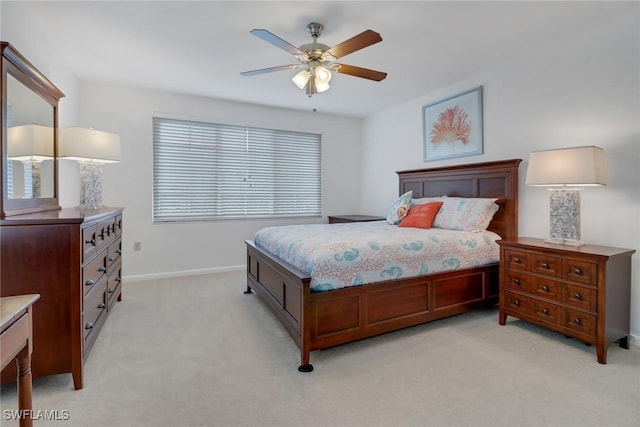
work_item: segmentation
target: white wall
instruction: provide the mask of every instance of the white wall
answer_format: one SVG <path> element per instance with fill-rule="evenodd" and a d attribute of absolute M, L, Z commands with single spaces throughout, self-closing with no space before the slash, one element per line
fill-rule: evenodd
<path fill-rule="evenodd" d="M 398 191 L 396 170 L 420 168 L 521 157 L 519 195 L 519 230 L 521 236 L 547 237 L 549 228 L 548 194 L 546 190 L 524 185 L 529 151 L 566 146 L 597 145 L 604 149 L 609 178 L 607 187 L 585 189 L 582 198 L 582 238 L 589 243 L 640 250 L 640 74 L 640 28 L 637 16 L 629 16 L 608 26 L 588 29 L 566 41 L 527 55 L 508 58 L 490 71 L 395 107 L 367 119 L 364 130 L 362 180 L 362 211 L 373 214 L 384 214 Z M 482 84 L 484 91 L 484 155 L 425 163 L 422 159 L 422 106 L 474 87 Z M 632 329 L 636 344 L 640 342 L 640 253 L 633 255 L 632 292 Z"/>
<path fill-rule="evenodd" d="M 299 219 L 217 221 L 192 223 L 152 223 L 152 117 L 156 114 L 180 118 L 299 131 L 307 131 L 322 134 L 322 169 L 323 215 L 359 212 L 361 130 L 363 121 L 308 112 L 295 111 L 147 90 L 136 88 L 84 81 L 80 86 L 80 115 L 78 125 L 118 133 L 122 142 L 122 163 L 104 166 L 103 201 L 108 206 L 125 206 L 125 218 L 123 274 L 129 279 L 190 273 L 240 267 L 246 262 L 245 239 L 252 239 L 256 230 L 263 226 L 289 223 L 320 222 L 327 218 Z M 133 252 L 133 244 L 141 241 L 142 250 Z"/>

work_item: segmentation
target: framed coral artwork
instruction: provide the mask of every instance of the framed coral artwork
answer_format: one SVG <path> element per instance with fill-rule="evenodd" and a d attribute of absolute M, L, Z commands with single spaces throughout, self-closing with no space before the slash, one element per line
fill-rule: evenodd
<path fill-rule="evenodd" d="M 482 154 L 483 150 L 482 91 L 482 86 L 428 105 L 423 106 L 423 131 L 424 161 L 428 161 Z"/>

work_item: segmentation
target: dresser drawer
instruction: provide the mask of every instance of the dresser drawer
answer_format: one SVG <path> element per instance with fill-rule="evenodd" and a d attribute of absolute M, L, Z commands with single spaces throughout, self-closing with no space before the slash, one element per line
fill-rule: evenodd
<path fill-rule="evenodd" d="M 523 314 L 529 314 L 530 299 L 528 297 L 521 295 L 512 293 L 508 291 L 504 291 L 504 308 Z"/>
<path fill-rule="evenodd" d="M 517 290 L 523 292 L 529 292 L 530 286 L 530 281 L 531 277 L 525 274 L 511 271 L 505 271 L 505 278 L 504 285 L 505 289 Z"/>
<path fill-rule="evenodd" d="M 560 316 L 562 309 L 561 307 L 555 304 L 548 302 L 537 300 L 533 300 L 533 310 L 532 315 L 537 318 L 555 324 L 559 324 L 561 318 Z"/>
<path fill-rule="evenodd" d="M 109 267 L 115 262 L 121 259 L 122 247 L 122 243 L 121 238 L 117 238 L 117 240 L 109 246 L 107 253 L 107 267 Z"/>
<path fill-rule="evenodd" d="M 596 312 L 597 304 L 597 290 L 575 285 L 565 284 L 563 301 L 567 304 L 585 309 L 591 311 Z"/>
<path fill-rule="evenodd" d="M 554 300 L 560 301 L 562 297 L 562 283 L 556 281 L 551 279 L 547 279 L 536 277 L 532 277 L 531 280 L 530 293 L 536 297 L 541 297 Z"/>
<path fill-rule="evenodd" d="M 581 311 L 565 308 L 564 311 L 564 326 L 591 336 L 596 336 L 596 321 L 597 317 L 594 315 L 588 314 Z"/>
<path fill-rule="evenodd" d="M 92 286 L 96 284 L 106 272 L 107 260 L 106 250 L 104 252 L 95 257 L 90 263 L 83 267 L 82 272 L 84 288 L 84 294 L 88 293 Z"/>
<path fill-rule="evenodd" d="M 121 280 L 121 263 L 119 259 L 109 268 L 107 286 L 107 290 L 108 306 L 110 310 L 115 302 L 115 299 L 120 292 Z"/>
<path fill-rule="evenodd" d="M 571 259 L 565 259 L 563 266 L 563 277 L 566 279 L 588 284 L 597 285 L 598 268 L 597 264 L 584 261 L 580 261 Z"/>
<path fill-rule="evenodd" d="M 529 253 L 510 249 L 504 250 L 505 260 L 500 260 L 505 262 L 505 267 L 519 270 L 528 271 L 530 262 L 530 257 Z"/>
<path fill-rule="evenodd" d="M 533 259 L 531 271 L 541 274 L 547 275 L 553 277 L 560 277 L 562 268 L 562 262 L 561 258 L 556 257 L 544 254 L 533 254 Z"/>
<path fill-rule="evenodd" d="M 93 287 L 91 292 L 85 297 L 83 317 L 84 338 L 86 339 L 91 333 L 98 323 L 98 319 L 106 309 L 105 291 L 104 282 L 101 282 L 101 284 Z"/>
<path fill-rule="evenodd" d="M 82 229 L 83 247 L 83 263 L 90 259 L 96 252 L 97 248 L 97 234 L 96 236 L 97 225 L 93 225 Z"/>

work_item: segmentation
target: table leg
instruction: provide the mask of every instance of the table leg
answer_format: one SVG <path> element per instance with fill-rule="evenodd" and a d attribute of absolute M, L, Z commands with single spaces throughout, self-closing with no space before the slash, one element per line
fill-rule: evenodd
<path fill-rule="evenodd" d="M 20 427 L 32 427 L 32 385 L 31 358 L 28 349 L 26 348 L 16 357 L 17 367 L 18 406 L 20 414 Z"/>

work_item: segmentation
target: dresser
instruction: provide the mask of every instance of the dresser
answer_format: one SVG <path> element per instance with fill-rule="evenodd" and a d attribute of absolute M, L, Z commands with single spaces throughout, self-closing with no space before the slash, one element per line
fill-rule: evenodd
<path fill-rule="evenodd" d="M 499 325 L 505 325 L 507 316 L 512 316 L 575 338 L 596 346 L 597 361 L 602 364 L 606 363 L 608 345 L 616 341 L 624 348 L 629 349 L 630 319 L 631 259 L 634 250 L 592 245 L 576 247 L 547 243 L 541 239 L 529 238 L 519 238 L 511 240 L 499 240 L 500 256 Z"/>
<path fill-rule="evenodd" d="M 121 300 L 122 238 L 122 208 L 101 208 L 85 212 L 74 209 L 66 209 L 7 217 L 0 220 L 1 282 L 0 293 L 2 297 L 23 294 L 40 294 L 40 300 L 33 307 L 33 339 L 32 372 L 34 377 L 71 372 L 75 389 L 83 388 L 83 364 L 96 340 L 105 321 L 117 301 Z M 11 365 L 2 370 L 2 383 L 16 381 L 16 368 Z"/>

